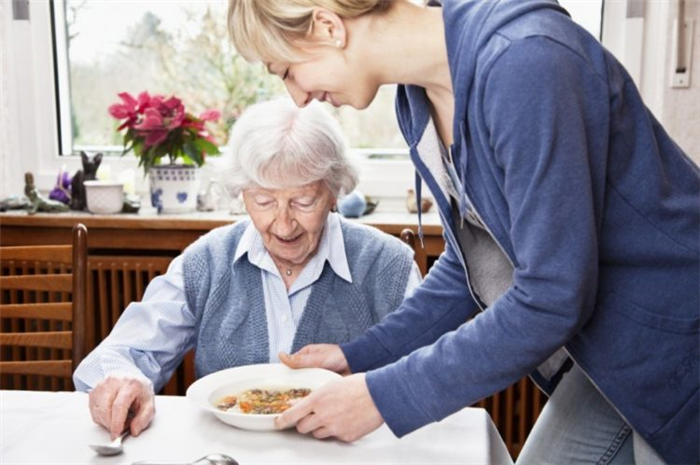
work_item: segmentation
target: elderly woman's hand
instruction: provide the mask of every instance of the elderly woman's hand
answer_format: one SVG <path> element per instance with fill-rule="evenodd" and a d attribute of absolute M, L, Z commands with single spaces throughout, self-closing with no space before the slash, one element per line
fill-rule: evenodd
<path fill-rule="evenodd" d="M 344 376 L 349 375 L 350 372 L 347 361 L 339 345 L 333 344 L 311 344 L 304 347 L 294 354 L 279 353 L 280 361 L 291 368 L 322 368 L 336 372 Z"/>
<path fill-rule="evenodd" d="M 109 430 L 113 440 L 129 426 L 131 435 L 138 436 L 150 423 L 155 413 L 154 390 L 149 380 L 133 377 L 108 376 L 97 385 L 89 394 L 89 407 L 93 421 Z"/>
<path fill-rule="evenodd" d="M 365 373 L 350 376 L 332 382 L 314 391 L 308 396 L 275 419 L 275 426 L 280 429 L 284 429 L 296 425 L 297 430 L 303 434 L 310 434 L 319 439 L 334 437 L 346 442 L 352 442 L 366 435 L 380 427 L 384 421 L 372 399 L 365 380 Z"/>

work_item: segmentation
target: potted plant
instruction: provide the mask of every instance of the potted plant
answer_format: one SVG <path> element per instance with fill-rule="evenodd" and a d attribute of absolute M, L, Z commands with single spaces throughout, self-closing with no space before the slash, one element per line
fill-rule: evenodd
<path fill-rule="evenodd" d="M 127 92 L 118 94 L 122 102 L 109 106 L 109 113 L 116 119 L 122 122 L 116 131 L 123 131 L 123 155 L 132 150 L 138 158 L 140 166 L 144 168 L 144 175 L 148 175 L 151 193 L 151 203 L 159 212 L 170 213 L 178 213 L 194 211 L 196 207 L 196 199 L 199 186 L 199 168 L 204 164 L 206 155 L 216 155 L 220 153 L 216 143 L 206 130 L 205 122 L 218 120 L 221 114 L 216 110 L 206 110 L 198 118 L 187 112 L 181 100 L 173 96 L 168 98 L 158 95 L 151 96 L 148 92 L 143 92 L 135 98 Z M 170 164 L 161 163 L 166 156 Z"/>

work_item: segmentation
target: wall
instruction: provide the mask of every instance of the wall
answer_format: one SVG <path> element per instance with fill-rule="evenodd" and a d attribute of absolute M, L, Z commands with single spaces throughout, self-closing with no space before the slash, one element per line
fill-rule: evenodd
<path fill-rule="evenodd" d="M 0 196 L 3 198 L 11 194 L 22 194 L 24 186 L 24 172 L 34 172 L 36 184 L 41 190 L 50 190 L 60 168 L 64 163 L 73 172 L 81 165 L 77 157 L 58 157 L 54 100 L 54 89 L 51 78 L 53 70 L 48 1 L 30 1 L 30 20 L 13 20 L 12 2 L 1 0 L 0 26 L 2 57 L 0 68 L 0 95 L 2 103 L 0 107 L 0 168 L 1 174 Z M 40 175 L 42 171 L 46 172 L 45 176 Z"/>
<path fill-rule="evenodd" d="M 673 23 L 675 19 L 674 10 L 667 16 L 666 27 L 666 38 L 667 52 L 661 77 L 650 92 L 662 96 L 660 108 L 656 116 L 663 122 L 670 134 L 686 151 L 696 163 L 700 165 L 700 1 L 694 0 L 686 0 L 686 20 L 690 19 L 694 20 L 693 45 L 691 69 L 691 84 L 689 88 L 681 89 L 675 89 L 670 87 L 671 72 L 675 50 L 672 49 Z M 657 8 L 663 4 L 669 5 L 676 2 L 650 2 Z"/>
<path fill-rule="evenodd" d="M 695 20 L 692 55 L 690 88 L 671 88 L 671 78 L 674 52 L 673 28 L 677 13 L 678 0 L 648 0 L 643 2 L 642 16 L 638 18 L 628 18 L 628 2 L 638 4 L 641 0 L 607 0 L 605 6 L 605 17 L 603 35 L 603 44 L 631 71 L 638 68 L 640 72 L 635 80 L 647 106 L 675 140 L 697 164 L 700 164 L 700 0 L 686 0 L 685 14 L 686 20 Z"/>
<path fill-rule="evenodd" d="M 19 141 L 16 133 L 13 129 L 20 122 L 16 121 L 19 116 L 15 103 L 16 99 L 10 97 L 18 73 L 13 72 L 14 50 L 11 46 L 13 36 L 10 29 L 12 13 L 10 3 L 0 1 L 0 45 L 0 94 L 0 188 L 3 198 L 13 192 L 18 193 L 15 187 L 17 183 L 13 182 L 16 176 L 21 174 L 21 170 L 13 169 L 19 163 L 12 161 L 11 153 L 17 154 L 19 150 Z"/>

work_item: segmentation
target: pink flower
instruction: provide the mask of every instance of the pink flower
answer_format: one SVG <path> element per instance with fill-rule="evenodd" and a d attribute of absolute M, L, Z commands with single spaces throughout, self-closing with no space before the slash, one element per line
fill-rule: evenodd
<path fill-rule="evenodd" d="M 118 94 L 123 103 L 111 105 L 108 110 L 111 115 L 116 119 L 128 119 L 120 126 L 119 131 L 125 127 L 132 127 L 136 121 L 137 115 L 137 106 L 138 102 L 128 93 L 124 92 L 119 94 Z"/>
<path fill-rule="evenodd" d="M 114 104 L 109 107 L 109 112 L 114 118 L 118 119 L 122 119 L 130 117 L 130 112 L 126 106 L 121 104 Z"/>
<path fill-rule="evenodd" d="M 206 154 L 219 154 L 215 141 L 205 127 L 205 122 L 218 120 L 221 116 L 219 111 L 211 109 L 204 111 L 199 119 L 187 112 L 181 100 L 175 96 L 165 97 L 161 95 L 152 95 L 147 92 L 141 92 L 136 99 L 129 93 L 123 92 L 119 94 L 121 101 L 109 107 L 109 113 L 115 118 L 122 121 L 117 131 L 127 130 L 124 134 L 124 150 L 133 149 L 136 155 L 141 158 L 141 164 L 146 172 L 164 156 L 169 157 L 172 164 L 180 157 L 185 157 L 189 162 L 201 166 L 204 162 Z M 200 146 L 205 139 L 209 143 L 204 145 L 201 151 L 193 152 L 193 146 Z"/>
<path fill-rule="evenodd" d="M 168 135 L 168 131 L 164 130 L 157 130 L 153 131 L 149 131 L 144 142 L 145 149 L 153 146 L 155 146 L 165 141 Z"/>
<path fill-rule="evenodd" d="M 184 107 L 179 99 L 175 97 L 171 97 L 171 98 L 163 102 L 163 104 L 169 111 L 178 110 L 184 110 Z"/>
<path fill-rule="evenodd" d="M 150 96 L 148 92 L 141 92 L 138 97 L 137 112 L 142 114 L 145 110 L 150 104 L 151 97 Z"/>
<path fill-rule="evenodd" d="M 181 127 L 185 119 L 186 115 L 184 111 L 184 106 L 180 105 L 174 109 L 169 116 L 169 120 L 165 126 L 169 129 L 173 129 Z"/>
<path fill-rule="evenodd" d="M 219 111 L 214 109 L 210 109 L 205 111 L 200 115 L 200 119 L 203 121 L 215 121 L 219 119 L 221 115 Z"/>
<path fill-rule="evenodd" d="M 143 114 L 143 119 L 138 124 L 134 125 L 134 129 L 147 131 L 150 130 L 163 129 L 163 118 L 157 110 L 153 108 L 146 108 Z"/>
<path fill-rule="evenodd" d="M 188 116 L 187 115 L 181 125 L 184 128 L 193 128 L 199 131 L 204 129 L 204 124 L 202 121 L 194 119 Z"/>
<path fill-rule="evenodd" d="M 128 93 L 127 92 L 123 92 L 118 94 L 118 95 L 122 100 L 127 107 L 132 111 L 135 111 L 138 101 L 132 96 Z"/>

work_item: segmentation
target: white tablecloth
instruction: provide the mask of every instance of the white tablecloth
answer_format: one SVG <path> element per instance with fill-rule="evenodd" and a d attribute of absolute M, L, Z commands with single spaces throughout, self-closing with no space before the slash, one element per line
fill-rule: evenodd
<path fill-rule="evenodd" d="M 210 453 L 221 453 L 233 456 L 241 465 L 264 464 L 431 464 L 513 464 L 511 459 L 489 416 L 483 409 L 467 408 L 436 424 L 428 425 L 398 440 L 386 426 L 354 443 L 348 444 L 333 440 L 317 440 L 291 430 L 280 432 L 253 432 L 240 430 L 222 423 L 210 413 L 203 411 L 183 397 L 158 396 L 156 400 L 156 415 L 150 427 L 137 438 L 128 437 L 124 443 L 125 453 L 111 457 L 99 457 L 86 445 L 108 442 L 108 432 L 92 422 L 88 409 L 88 396 L 83 393 L 60 393 L 13 391 L 0 391 L 0 464 L 128 464 L 142 460 L 190 462 Z"/>

